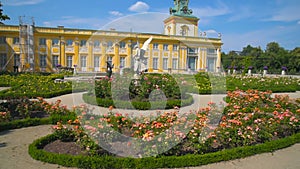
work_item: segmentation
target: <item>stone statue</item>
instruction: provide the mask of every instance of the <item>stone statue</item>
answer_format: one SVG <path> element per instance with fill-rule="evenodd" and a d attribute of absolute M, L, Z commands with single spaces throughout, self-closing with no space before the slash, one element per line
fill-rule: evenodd
<path fill-rule="evenodd" d="M 108 78 L 111 78 L 112 72 L 112 70 L 114 66 L 114 64 L 111 64 L 111 63 L 107 61 L 106 64 L 107 62 L 107 70 L 106 70 Z"/>
<path fill-rule="evenodd" d="M 189 0 L 174 0 L 174 8 L 170 8 L 170 14 L 172 15 L 187 16 L 192 16 L 193 11 L 192 10 L 188 8 Z"/>
<path fill-rule="evenodd" d="M 152 35 L 148 40 L 147 39 L 140 50 L 138 43 L 134 48 L 135 52 L 134 59 L 134 76 L 137 77 L 142 73 L 148 71 L 147 64 L 147 58 L 144 57 L 145 53 L 147 50 L 149 45 L 153 38 Z"/>

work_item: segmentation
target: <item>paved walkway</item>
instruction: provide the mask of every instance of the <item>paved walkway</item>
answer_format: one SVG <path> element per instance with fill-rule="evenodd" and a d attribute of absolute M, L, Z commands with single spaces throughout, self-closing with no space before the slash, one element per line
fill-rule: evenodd
<path fill-rule="evenodd" d="M 51 133 L 51 126 L 47 125 L 41 126 L 31 127 L 0 132 L 0 169 L 45 169 L 66 168 L 53 164 L 49 164 L 34 160 L 28 155 L 28 145 L 38 138 L 47 135 Z M 223 162 L 212 164 L 200 167 L 192 167 L 195 169 L 270 169 L 300 169 L 300 143 L 285 149 L 279 150 L 273 153 L 266 153 L 242 159 Z M 50 102 L 54 102 L 58 99 L 62 100 L 62 104 L 66 105 L 68 108 L 72 108 L 75 105 L 79 105 L 83 103 L 81 96 L 82 93 L 76 93 L 62 96 L 46 100 Z M 218 103 L 222 100 L 225 95 L 217 95 L 209 96 L 211 95 L 201 96 L 193 95 L 199 104 L 194 104 L 187 108 L 197 107 L 195 108 L 204 107 L 210 101 Z M 295 93 L 287 93 L 293 98 L 300 98 L 300 92 Z M 100 108 L 95 111 L 107 111 L 107 108 Z M 121 111 L 117 109 L 113 111 Z"/>

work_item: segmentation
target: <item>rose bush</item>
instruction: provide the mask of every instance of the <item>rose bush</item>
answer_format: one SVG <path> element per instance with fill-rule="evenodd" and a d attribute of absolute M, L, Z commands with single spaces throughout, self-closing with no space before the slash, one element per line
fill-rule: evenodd
<path fill-rule="evenodd" d="M 127 77 L 117 76 L 111 78 L 105 77 L 95 81 L 95 85 L 91 87 L 88 93 L 83 96 L 85 102 L 92 104 L 97 104 L 106 107 L 113 105 L 118 107 L 132 109 L 131 102 L 135 109 L 140 109 L 147 110 L 152 106 L 158 109 L 163 109 L 166 107 L 169 109 L 177 106 L 188 105 L 193 102 L 190 95 L 187 94 L 187 88 L 183 82 L 179 79 L 175 78 L 170 75 L 166 74 L 143 74 L 140 79 L 132 79 Z M 97 103 L 95 103 L 95 99 Z M 110 103 L 109 105 L 106 103 Z"/>
<path fill-rule="evenodd" d="M 140 145 L 141 153 L 150 153 L 163 147 L 175 140 L 181 140 L 179 144 L 163 154 L 166 155 L 200 154 L 218 151 L 224 149 L 258 144 L 286 137 L 299 132 L 300 130 L 300 106 L 299 102 L 292 100 L 287 96 L 283 95 L 277 95 L 273 98 L 270 91 L 263 92 L 255 90 L 249 90 L 245 91 L 237 90 L 232 92 L 228 92 L 227 101 L 224 111 L 220 111 L 220 105 L 213 103 L 209 103 L 208 107 L 197 110 L 190 111 L 187 116 L 179 115 L 177 111 L 171 112 L 164 112 L 151 116 L 140 116 L 132 118 L 128 115 L 116 114 L 111 113 L 102 115 L 98 115 L 90 114 L 88 107 L 82 106 L 76 110 L 85 130 L 95 140 L 100 143 L 102 139 L 110 141 L 112 147 L 115 142 L 123 141 L 126 146 L 130 146 L 131 142 L 126 142 L 118 133 L 141 140 Z M 188 133 L 183 132 L 175 125 L 186 126 L 190 129 Z M 148 146 L 144 146 L 150 143 L 151 146 L 150 150 Z"/>

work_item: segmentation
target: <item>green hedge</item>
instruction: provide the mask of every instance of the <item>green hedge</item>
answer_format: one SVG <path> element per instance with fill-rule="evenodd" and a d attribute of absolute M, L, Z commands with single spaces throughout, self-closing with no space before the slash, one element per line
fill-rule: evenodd
<path fill-rule="evenodd" d="M 65 123 L 69 120 L 75 120 L 76 118 L 76 117 L 75 113 L 72 113 L 68 115 L 60 115 L 54 114 L 47 118 L 31 118 L 19 120 L 15 120 L 10 122 L 0 123 L 0 131 L 2 131 L 12 129 L 18 129 L 24 127 L 36 126 L 41 125 L 51 124 L 55 124 L 59 121 Z"/>
<path fill-rule="evenodd" d="M 71 87 L 70 89 L 66 89 L 58 91 L 56 91 L 45 93 L 28 93 L 24 94 L 18 93 L 6 93 L 6 91 L 0 92 L 0 99 L 13 99 L 22 97 L 33 98 L 41 97 L 46 98 L 50 98 L 59 96 L 67 94 L 69 94 L 77 92 L 82 92 L 86 90 L 84 89 L 79 89 L 73 90 Z"/>
<path fill-rule="evenodd" d="M 188 97 L 184 99 L 172 100 L 168 100 L 164 108 L 164 102 L 153 102 L 152 107 L 150 102 L 145 102 L 131 101 L 133 102 L 115 100 L 107 99 L 97 98 L 94 96 L 92 96 L 87 93 L 84 94 L 83 95 L 83 99 L 86 103 L 103 107 L 115 106 L 116 105 L 120 108 L 127 109 L 132 108 L 132 105 L 135 109 L 142 110 L 149 110 L 150 108 L 155 109 L 172 109 L 176 106 L 180 107 L 187 106 L 193 104 L 193 97 L 190 95 L 185 95 Z"/>
<path fill-rule="evenodd" d="M 217 152 L 200 155 L 169 156 L 163 156 L 143 158 L 138 159 L 130 158 L 124 158 L 108 156 L 100 156 L 96 157 L 84 156 L 75 156 L 63 154 L 57 154 L 44 151 L 42 148 L 49 143 L 57 139 L 53 134 L 44 137 L 34 141 L 29 147 L 29 153 L 31 156 L 33 158 L 44 162 L 57 164 L 69 167 L 87 168 L 91 169 L 96 168 L 171 168 L 186 167 L 199 166 L 218 162 L 225 161 L 242 158 L 261 153 L 272 152 L 279 149 L 285 148 L 297 143 L 300 143 L 300 133 L 299 133 L 292 136 L 258 145 L 242 147 L 232 149 L 224 150 Z"/>

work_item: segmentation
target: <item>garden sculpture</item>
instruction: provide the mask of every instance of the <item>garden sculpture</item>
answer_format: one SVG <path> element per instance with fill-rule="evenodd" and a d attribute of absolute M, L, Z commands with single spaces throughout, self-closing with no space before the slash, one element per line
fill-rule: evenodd
<path fill-rule="evenodd" d="M 134 61 L 134 76 L 137 78 L 141 73 L 146 72 L 147 72 L 148 68 L 147 67 L 147 58 L 144 57 L 145 53 L 147 50 L 149 45 L 152 40 L 152 36 L 147 40 L 146 40 L 142 47 L 143 48 L 139 48 L 139 44 L 135 45 L 134 50 L 135 50 Z"/>
<path fill-rule="evenodd" d="M 112 72 L 112 70 L 114 66 L 114 64 L 111 64 L 111 63 L 107 61 L 106 64 L 107 62 L 107 71 L 106 69 L 107 75 L 110 79 L 111 78 Z"/>

